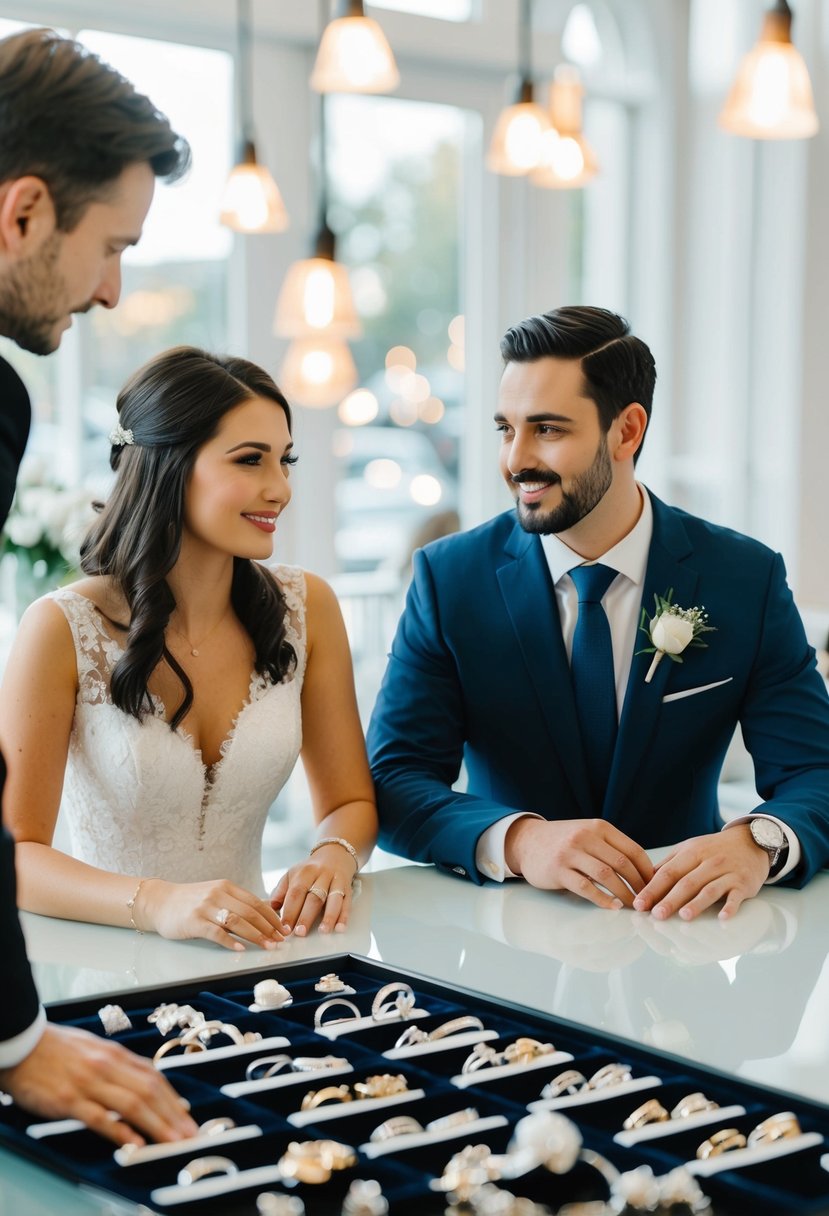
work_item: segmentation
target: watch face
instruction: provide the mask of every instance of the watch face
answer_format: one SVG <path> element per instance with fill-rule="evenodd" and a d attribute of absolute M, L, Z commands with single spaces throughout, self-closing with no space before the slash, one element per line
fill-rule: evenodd
<path fill-rule="evenodd" d="M 780 826 L 772 820 L 760 817 L 754 817 L 750 823 L 750 829 L 753 837 L 757 844 L 769 850 L 776 850 L 781 848 L 785 841 L 785 836 Z"/>

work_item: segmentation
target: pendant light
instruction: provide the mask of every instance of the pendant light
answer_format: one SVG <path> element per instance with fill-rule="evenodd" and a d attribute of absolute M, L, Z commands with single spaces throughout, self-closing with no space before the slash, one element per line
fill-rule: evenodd
<path fill-rule="evenodd" d="M 759 40 L 752 50 L 745 56 L 719 119 L 719 125 L 732 134 L 755 139 L 794 139 L 812 137 L 819 129 L 808 71 L 802 57 L 791 42 L 792 10 L 786 0 L 777 0 L 776 4 L 765 12 Z"/>
<path fill-rule="evenodd" d="M 582 99 L 584 91 L 578 69 L 568 64 L 562 64 L 556 69 L 550 91 L 550 111 L 552 126 L 542 138 L 539 163 L 530 175 L 532 183 L 540 187 L 561 189 L 582 187 L 598 173 L 599 167 L 594 152 L 582 134 Z"/>
<path fill-rule="evenodd" d="M 498 174 L 512 176 L 526 175 L 538 164 L 542 137 L 549 130 L 550 122 L 545 110 L 534 99 L 534 88 L 531 71 L 531 0 L 521 0 L 521 12 L 519 28 L 519 82 L 514 102 L 502 111 L 497 121 L 486 160 L 487 168 Z"/>
<path fill-rule="evenodd" d="M 394 56 L 380 25 L 365 14 L 362 0 L 339 0 L 337 16 L 328 22 L 323 31 L 315 63 L 310 80 L 311 87 L 319 93 L 337 92 L 370 94 L 390 92 L 396 88 L 400 79 Z"/>
<path fill-rule="evenodd" d="M 220 222 L 236 231 L 248 233 L 282 232 L 289 226 L 289 219 L 278 187 L 266 167 L 258 162 L 253 133 L 251 25 L 250 0 L 237 0 L 237 45 L 236 72 L 242 133 L 240 159 L 232 171 L 225 187 L 220 210 Z"/>
<path fill-rule="evenodd" d="M 345 339 L 360 337 L 362 329 L 354 304 L 347 269 L 336 261 L 336 238 L 327 221 L 328 198 L 325 114 L 326 98 L 320 98 L 319 146 L 319 220 L 311 257 L 295 262 L 288 270 L 277 301 L 273 328 L 277 335 L 293 339 L 282 366 L 279 379 L 286 394 L 300 404 L 317 407 L 337 404 L 356 383 L 358 374 Z"/>

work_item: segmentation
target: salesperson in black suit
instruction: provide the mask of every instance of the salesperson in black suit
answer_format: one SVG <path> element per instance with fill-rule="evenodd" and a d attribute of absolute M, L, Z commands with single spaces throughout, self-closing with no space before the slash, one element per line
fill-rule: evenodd
<path fill-rule="evenodd" d="M 120 294 L 120 258 L 125 248 L 138 241 L 157 177 L 179 177 L 189 162 L 189 149 L 161 114 L 125 80 L 77 44 L 48 30 L 31 30 L 0 42 L 0 333 L 36 355 L 55 351 L 74 314 L 95 306 L 114 307 Z M 75 1117 L 120 1144 L 177 1139 L 195 1134 L 196 1128 L 171 1087 L 149 1063 L 116 1044 L 78 1030 L 48 1025 L 36 991 L 17 914 L 13 840 L 3 827 L 0 843 L 0 932 L 5 982 L 0 1004 L 0 1085 L 18 1104 L 46 1118 Z M 29 431 L 30 403 L 23 381 L 5 360 L 0 359 L 0 526 L 5 522 Z M 7 767 L 0 757 L 0 789 Z"/>

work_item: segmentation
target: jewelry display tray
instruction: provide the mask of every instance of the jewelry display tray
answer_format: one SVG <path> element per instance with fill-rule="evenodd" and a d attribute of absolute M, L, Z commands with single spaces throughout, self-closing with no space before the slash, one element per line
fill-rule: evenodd
<path fill-rule="evenodd" d="M 348 953 L 293 964 L 52 1003 L 46 1008 L 49 1021 L 105 1035 L 97 1010 L 109 1003 L 121 1004 L 133 1026 L 111 1038 L 150 1059 L 164 1040 L 147 1016 L 161 1003 L 190 1004 L 208 1018 L 290 1042 L 286 1045 L 166 1056 L 164 1074 L 189 1103 L 197 1124 L 222 1116 L 262 1130 L 246 1139 L 184 1142 L 176 1154 L 126 1166 L 116 1163 L 113 1144 L 82 1127 L 39 1136 L 37 1121 L 15 1105 L 0 1105 L 0 1145 L 105 1197 L 118 1196 L 143 1213 L 181 1213 L 185 1216 L 257 1216 L 256 1195 L 265 1190 L 301 1196 L 309 1216 L 339 1216 L 342 1201 L 353 1179 L 377 1179 L 393 1216 L 436 1216 L 447 1208 L 447 1197 L 428 1186 L 466 1144 L 487 1144 L 494 1153 L 505 1153 L 514 1128 L 548 1082 L 571 1067 L 588 1079 L 607 1063 L 628 1065 L 634 1081 L 586 1102 L 580 1094 L 560 1099 L 556 1108 L 577 1124 L 585 1145 L 625 1172 L 647 1164 L 658 1177 L 693 1159 L 701 1142 L 727 1125 L 745 1134 L 778 1111 L 794 1112 L 806 1146 L 790 1152 L 791 1142 L 779 1140 L 772 1158 L 697 1178 L 712 1203 L 711 1216 L 825 1216 L 829 1211 L 829 1106 L 766 1088 L 574 1023 Z M 332 1139 L 357 1149 L 357 1162 L 320 1185 L 273 1181 L 235 1188 L 205 1198 L 203 1184 L 175 1188 L 179 1170 L 196 1157 L 220 1154 L 243 1171 L 276 1166 L 291 1141 Z M 499 1051 L 522 1036 L 554 1045 L 556 1054 L 534 1059 L 529 1067 L 480 1068 L 462 1077 L 462 1065 L 474 1048 L 473 1035 L 447 1036 L 428 1051 L 401 1055 L 393 1047 L 407 1026 L 429 1031 L 465 1014 L 480 1018 L 491 1035 L 478 1037 Z M 334 972 L 355 992 L 344 997 L 369 1016 L 375 994 L 397 980 L 410 984 L 424 1016 L 382 1021 L 358 1031 L 340 1023 L 333 1038 L 314 1028 L 314 1013 L 321 1003 L 339 994 L 314 990 L 322 974 Z M 607 1185 L 597 1171 L 581 1161 L 563 1176 L 541 1168 L 500 1185 L 555 1210 L 566 1202 L 607 1199 Z M 628 1115 L 653 1097 L 670 1113 L 688 1095 L 700 1092 L 723 1108 L 743 1108 L 701 1125 L 672 1118 L 669 1135 L 653 1135 L 654 1125 L 627 1147 L 615 1139 Z M 353 1070 L 345 1074 L 292 1073 L 290 1082 L 231 1097 L 222 1088 L 245 1080 L 246 1068 L 258 1055 L 345 1056 Z M 423 1125 L 472 1107 L 477 1111 L 484 1128 L 456 1126 L 441 1140 L 421 1141 L 372 1156 L 370 1134 L 387 1119 L 407 1114 Z M 412 1097 L 338 1104 L 336 1115 L 329 1103 L 295 1117 L 307 1092 L 388 1073 L 404 1075 Z M 273 977 L 289 989 L 293 1002 L 279 1010 L 249 1011 L 256 982 Z M 179 1193 L 175 1202 L 159 1201 L 172 1187 Z M 326 1015 L 334 1019 L 349 1011 L 339 1006 Z"/>

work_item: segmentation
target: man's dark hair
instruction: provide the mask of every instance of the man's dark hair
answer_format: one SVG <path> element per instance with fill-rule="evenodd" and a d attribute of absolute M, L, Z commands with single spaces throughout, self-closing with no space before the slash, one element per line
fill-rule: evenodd
<path fill-rule="evenodd" d="M 502 339 L 500 349 L 505 362 L 531 362 L 543 358 L 580 359 L 585 381 L 586 394 L 597 404 L 601 428 L 606 433 L 615 419 L 626 406 L 634 402 L 641 404 L 650 420 L 656 372 L 653 356 L 645 342 L 631 334 L 628 322 L 620 316 L 602 308 L 583 306 L 565 306 L 550 312 L 530 317 L 509 329 Z"/>
<path fill-rule="evenodd" d="M 128 164 L 147 162 L 156 176 L 171 181 L 181 177 L 190 164 L 189 144 L 172 129 L 168 120 L 120 74 L 78 43 L 47 29 L 34 29 L 0 40 L 0 183 L 30 175 L 41 178 L 48 187 L 55 208 L 57 226 L 62 232 L 72 231 L 90 203 L 102 198 Z"/>

